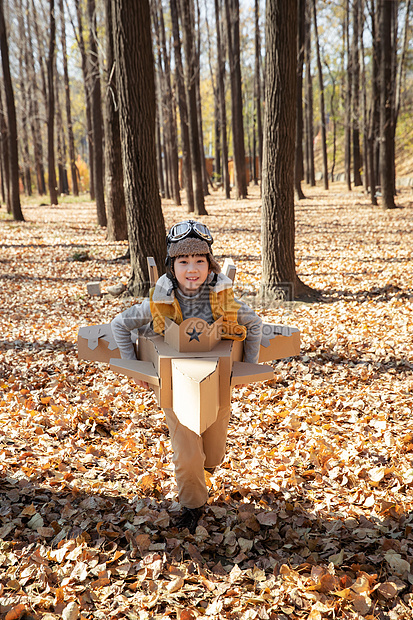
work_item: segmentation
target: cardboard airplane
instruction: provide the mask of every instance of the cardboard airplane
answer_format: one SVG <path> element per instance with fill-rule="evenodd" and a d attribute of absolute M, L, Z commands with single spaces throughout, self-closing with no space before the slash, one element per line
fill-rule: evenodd
<path fill-rule="evenodd" d="M 109 324 L 81 327 L 78 333 L 78 358 L 109 363 L 111 370 L 135 379 L 145 381 L 152 387 L 161 408 L 172 408 L 181 423 L 200 435 L 216 420 L 219 408 L 229 406 L 233 386 L 272 379 L 274 375 L 273 367 L 261 363 L 255 364 L 243 362 L 243 341 L 221 340 L 220 333 L 221 317 L 211 325 L 199 318 L 188 318 L 179 325 L 166 318 L 164 335 L 158 335 L 146 326 L 132 333 L 138 360 L 120 359 L 120 355 Z M 298 355 L 300 351 L 300 333 L 298 328 L 264 323 L 259 358 L 259 362 L 263 362 Z M 235 265 L 226 258 L 222 272 L 233 280 L 235 276 Z M 158 279 L 157 268 L 151 256 L 148 260 L 151 285 Z"/>

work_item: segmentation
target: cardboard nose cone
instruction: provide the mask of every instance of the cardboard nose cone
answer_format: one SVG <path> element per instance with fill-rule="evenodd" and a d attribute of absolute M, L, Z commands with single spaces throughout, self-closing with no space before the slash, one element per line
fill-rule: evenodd
<path fill-rule="evenodd" d="M 172 359 L 173 410 L 180 422 L 194 432 L 200 435 L 217 419 L 219 404 L 219 358 L 206 358 L 188 359 Z"/>

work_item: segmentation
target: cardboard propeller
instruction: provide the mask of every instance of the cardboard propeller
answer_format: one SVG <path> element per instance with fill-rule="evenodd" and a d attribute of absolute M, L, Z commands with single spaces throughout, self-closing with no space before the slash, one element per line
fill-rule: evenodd
<path fill-rule="evenodd" d="M 216 419 L 220 408 L 230 406 L 231 388 L 237 385 L 268 380 L 274 377 L 273 367 L 261 363 L 255 364 L 243 362 L 243 342 L 220 339 L 221 317 L 211 325 L 198 318 L 188 318 L 179 325 L 166 319 L 164 336 L 158 335 L 146 326 L 131 334 L 135 345 L 137 360 L 120 359 L 120 355 L 109 324 L 81 327 L 78 333 L 78 358 L 86 360 L 108 362 L 112 370 L 137 380 L 146 381 L 153 389 L 160 407 L 173 409 L 180 422 L 198 434 L 202 434 Z M 298 328 L 264 323 L 260 349 L 259 362 L 263 362 L 298 355 L 300 351 L 300 334 Z M 157 270 L 152 258 L 148 260 L 151 282 L 156 282 Z M 232 280 L 235 276 L 235 265 L 227 260 L 224 267 L 227 274 Z"/>

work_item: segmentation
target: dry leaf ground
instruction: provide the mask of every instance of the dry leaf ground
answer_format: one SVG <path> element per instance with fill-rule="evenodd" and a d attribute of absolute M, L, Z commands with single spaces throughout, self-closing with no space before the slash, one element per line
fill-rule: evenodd
<path fill-rule="evenodd" d="M 249 200 L 225 202 L 218 192 L 206 200 L 217 257 L 232 256 L 237 264 L 237 288 L 266 320 L 298 326 L 302 333 L 302 357 L 277 362 L 273 382 L 234 391 L 227 457 L 222 467 L 209 480 L 210 502 L 194 536 L 173 529 L 170 515 L 178 511 L 166 424 L 151 395 L 101 365 L 76 360 L 76 337 L 79 326 L 106 322 L 132 302 L 132 298 L 88 297 L 85 283 L 99 279 L 103 288 L 127 280 L 129 267 L 125 261 L 113 261 L 126 250 L 126 243 L 109 243 L 95 223 L 95 207 L 91 203 L 66 201 L 57 207 L 40 206 L 37 198 L 24 204 L 25 224 L 13 222 L 0 210 L 1 337 L 0 348 L 0 618 L 168 619 L 217 618 L 234 619 L 339 618 L 396 619 L 413 618 L 413 351 L 413 211 L 412 194 L 404 190 L 397 198 L 402 208 L 387 212 L 370 206 L 364 194 L 335 185 L 330 192 L 306 189 L 309 198 L 297 204 L 297 266 L 304 282 L 323 291 L 322 301 L 261 308 L 257 295 L 260 277 L 260 199 L 253 187 Z M 185 208 L 163 203 L 167 225 L 185 217 Z"/>

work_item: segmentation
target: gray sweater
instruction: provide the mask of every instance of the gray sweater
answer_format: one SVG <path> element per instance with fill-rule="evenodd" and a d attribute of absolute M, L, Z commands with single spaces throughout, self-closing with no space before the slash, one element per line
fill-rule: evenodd
<path fill-rule="evenodd" d="M 209 324 L 214 322 L 209 299 L 209 285 L 213 276 L 208 277 L 207 281 L 194 296 L 186 296 L 178 289 L 174 290 L 171 286 L 171 282 L 166 276 L 162 276 L 155 285 L 154 300 L 166 303 L 174 303 L 175 294 L 181 308 L 184 320 L 191 317 L 201 318 Z M 134 305 L 115 317 L 111 323 L 111 329 L 123 359 L 136 359 L 135 351 L 131 332 L 145 325 L 150 325 L 152 321 L 149 299 L 145 299 L 141 304 Z M 236 300 L 240 304 L 237 317 L 238 323 L 245 326 L 247 330 L 247 335 L 244 341 L 244 362 L 258 363 L 262 329 L 262 321 L 249 306 L 240 300 Z M 217 293 L 221 290 L 232 286 L 232 281 L 223 274 L 219 274 L 214 289 Z"/>

